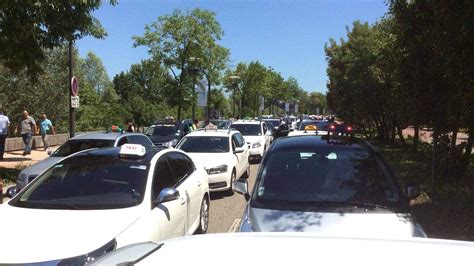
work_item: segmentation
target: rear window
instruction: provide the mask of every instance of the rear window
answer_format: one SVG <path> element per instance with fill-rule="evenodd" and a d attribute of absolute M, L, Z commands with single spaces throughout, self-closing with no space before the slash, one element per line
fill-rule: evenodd
<path fill-rule="evenodd" d="M 257 187 L 257 199 L 266 202 L 278 202 L 282 204 L 310 204 L 320 202 L 363 202 L 389 206 L 394 206 L 399 200 L 398 190 L 385 165 L 374 155 L 364 151 L 326 148 L 315 151 L 291 151 L 274 153 L 265 163 Z"/>
<path fill-rule="evenodd" d="M 180 132 L 179 128 L 177 126 L 173 125 L 156 125 L 158 126 L 153 126 L 147 129 L 148 130 L 144 133 L 147 135 L 152 136 L 150 135 L 157 136 L 179 136 Z"/>
<path fill-rule="evenodd" d="M 237 130 L 244 136 L 258 136 L 262 135 L 261 128 L 260 124 L 232 124 L 231 127 Z"/>
<path fill-rule="evenodd" d="M 65 157 L 77 152 L 88 149 L 95 148 L 100 148 L 113 147 L 115 143 L 115 140 L 103 139 L 79 139 L 75 140 L 69 140 L 55 151 L 51 156 L 54 157 Z"/>
<path fill-rule="evenodd" d="M 229 152 L 230 149 L 229 144 L 229 138 L 227 137 L 195 136 L 197 137 L 186 137 L 178 144 L 177 148 L 182 150 L 186 152 L 191 152 L 212 153 L 222 153 Z"/>
<path fill-rule="evenodd" d="M 327 131 L 328 131 L 330 123 L 325 121 L 326 122 L 316 121 L 302 121 L 299 126 L 299 130 L 304 130 L 306 126 L 310 125 L 314 125 L 316 126 L 318 130 Z"/>

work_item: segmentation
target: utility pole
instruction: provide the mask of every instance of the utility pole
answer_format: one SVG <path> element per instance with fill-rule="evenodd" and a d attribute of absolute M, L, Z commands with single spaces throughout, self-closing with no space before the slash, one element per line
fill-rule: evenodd
<path fill-rule="evenodd" d="M 69 72 L 69 80 L 68 84 L 69 84 L 68 88 L 69 92 L 69 128 L 70 138 L 74 137 L 75 135 L 75 111 L 72 105 L 71 97 L 73 96 L 72 89 L 73 68 L 73 43 L 72 39 L 70 40 L 69 41 L 68 62 Z"/>

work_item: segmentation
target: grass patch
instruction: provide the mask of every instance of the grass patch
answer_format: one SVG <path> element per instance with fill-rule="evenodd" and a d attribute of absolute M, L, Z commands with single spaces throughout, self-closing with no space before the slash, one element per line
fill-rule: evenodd
<path fill-rule="evenodd" d="M 412 203 L 412 211 L 417 220 L 427 233 L 429 237 L 448 239 L 465 240 L 474 241 L 474 201 L 473 188 L 465 182 L 461 184 L 436 185 L 435 203 L 430 198 L 432 187 L 431 174 L 432 152 L 431 145 L 427 143 L 421 143 L 418 151 L 412 152 L 409 148 L 405 149 L 397 144 L 388 144 L 372 142 L 379 150 L 394 171 L 400 183 L 403 187 L 408 183 L 417 183 L 421 185 L 423 194 Z M 474 180 L 474 160 L 471 159 L 466 180 Z"/>

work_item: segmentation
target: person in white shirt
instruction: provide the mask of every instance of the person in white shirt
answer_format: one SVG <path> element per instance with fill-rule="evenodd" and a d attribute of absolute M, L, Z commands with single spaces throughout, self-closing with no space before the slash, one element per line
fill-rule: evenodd
<path fill-rule="evenodd" d="M 5 145 L 6 139 L 8 135 L 9 127 L 10 122 L 8 117 L 5 114 L 4 116 L 3 110 L 0 109 L 0 160 L 2 160 L 4 159 L 4 155 Z"/>

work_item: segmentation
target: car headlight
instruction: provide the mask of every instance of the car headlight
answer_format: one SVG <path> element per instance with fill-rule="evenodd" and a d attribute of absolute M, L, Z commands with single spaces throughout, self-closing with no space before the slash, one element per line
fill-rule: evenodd
<path fill-rule="evenodd" d="M 114 239 L 103 246 L 98 249 L 91 252 L 87 254 L 79 256 L 61 260 L 58 264 L 59 265 L 83 265 L 91 262 L 105 254 L 116 249 L 117 243 L 115 239 Z"/>
<path fill-rule="evenodd" d="M 418 223 L 415 223 L 414 228 L 413 238 L 414 237 L 420 237 L 425 238 L 429 237 L 427 235 L 422 228 Z"/>
<path fill-rule="evenodd" d="M 214 167 L 206 169 L 205 167 L 205 169 L 208 175 L 218 174 L 222 173 L 226 173 L 228 169 L 228 166 L 226 165 L 221 165 Z"/>
<path fill-rule="evenodd" d="M 257 148 L 261 147 L 261 143 L 259 142 L 255 143 L 253 143 L 252 146 L 252 148 Z"/>

